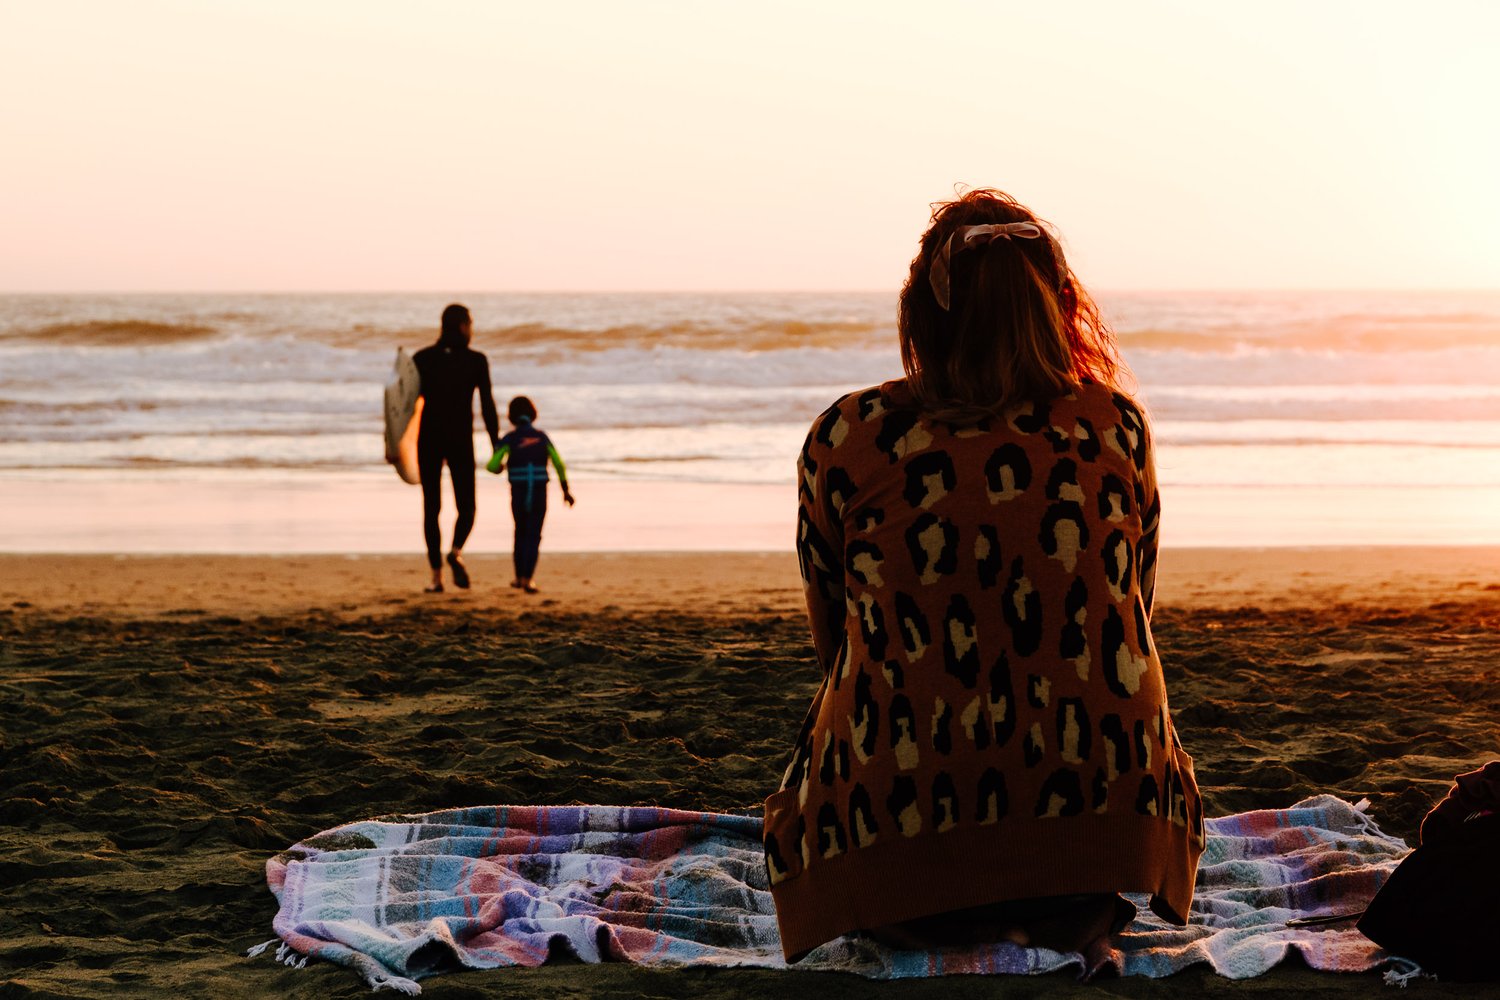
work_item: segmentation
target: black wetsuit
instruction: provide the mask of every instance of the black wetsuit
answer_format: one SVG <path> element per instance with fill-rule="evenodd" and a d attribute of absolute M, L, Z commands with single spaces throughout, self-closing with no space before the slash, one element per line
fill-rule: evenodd
<path fill-rule="evenodd" d="M 473 395 L 478 390 L 482 415 L 493 446 L 499 441 L 499 421 L 492 395 L 488 362 L 484 354 L 462 346 L 438 343 L 416 352 L 413 359 L 419 372 L 423 405 L 417 447 L 424 511 L 424 532 L 429 563 L 432 569 L 441 568 L 441 538 L 439 526 L 441 471 L 445 461 L 449 467 L 458 514 L 454 529 L 452 548 L 461 549 L 473 526 L 475 515 L 475 457 L 473 447 Z"/>

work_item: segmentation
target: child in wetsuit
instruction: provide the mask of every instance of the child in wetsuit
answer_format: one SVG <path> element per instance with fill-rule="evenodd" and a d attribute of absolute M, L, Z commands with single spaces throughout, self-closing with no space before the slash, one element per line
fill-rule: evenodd
<path fill-rule="evenodd" d="M 513 555 L 516 578 L 510 585 L 530 593 L 538 593 L 533 578 L 538 559 L 542 525 L 546 514 L 548 481 L 547 462 L 556 467 L 565 502 L 571 507 L 575 502 L 567 482 L 565 465 L 546 433 L 532 425 L 537 413 L 535 405 L 526 396 L 519 396 L 510 401 L 508 416 L 515 429 L 501 438 L 494 454 L 487 464 L 488 472 L 499 474 L 508 462 L 511 493 L 511 507 L 515 524 Z"/>

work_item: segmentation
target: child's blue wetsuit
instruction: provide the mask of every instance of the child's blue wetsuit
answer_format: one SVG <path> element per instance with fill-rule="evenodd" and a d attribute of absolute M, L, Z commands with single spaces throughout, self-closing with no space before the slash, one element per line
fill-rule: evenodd
<path fill-rule="evenodd" d="M 546 433 L 532 426 L 531 422 L 523 419 L 514 430 L 502 437 L 495 453 L 488 465 L 489 471 L 498 472 L 500 464 L 508 461 L 508 476 L 511 488 L 511 506 L 515 524 L 513 555 L 515 570 L 518 580 L 532 577 L 538 560 L 541 532 L 547 506 L 548 463 L 553 464 L 565 489 L 567 480 L 565 465 Z"/>

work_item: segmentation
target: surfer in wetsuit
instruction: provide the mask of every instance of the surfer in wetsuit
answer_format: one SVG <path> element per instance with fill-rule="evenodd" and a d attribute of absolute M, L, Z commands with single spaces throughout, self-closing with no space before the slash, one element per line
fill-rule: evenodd
<path fill-rule="evenodd" d="M 532 424 L 538 412 L 531 400 L 519 395 L 509 403 L 508 416 L 515 429 L 501 438 L 486 468 L 497 475 L 508 463 L 512 510 L 515 526 L 513 557 L 516 576 L 511 585 L 528 593 L 538 593 L 532 579 L 538 559 L 542 526 L 546 513 L 549 476 L 547 467 L 549 462 L 556 468 L 564 500 L 571 507 L 576 502 L 569 489 L 564 462 L 546 434 Z"/>
<path fill-rule="evenodd" d="M 456 587 L 467 589 L 471 582 L 461 552 L 474 523 L 476 510 L 472 399 L 479 392 L 482 415 L 493 447 L 499 446 L 499 420 L 492 394 L 488 362 L 485 355 L 469 348 L 473 326 L 468 308 L 455 303 L 444 308 L 438 342 L 412 355 L 419 374 L 423 403 L 417 445 L 418 462 L 423 497 L 425 542 L 433 580 L 426 592 L 443 592 L 440 526 L 439 522 L 442 465 L 448 465 L 458 512 L 448 561 Z"/>

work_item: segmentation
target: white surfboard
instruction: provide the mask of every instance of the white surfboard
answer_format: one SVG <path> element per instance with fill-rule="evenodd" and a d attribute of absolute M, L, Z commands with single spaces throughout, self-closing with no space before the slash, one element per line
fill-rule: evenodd
<path fill-rule="evenodd" d="M 420 473 L 417 458 L 417 441 L 423 400 L 420 394 L 420 375 L 414 362 L 403 348 L 398 348 L 392 379 L 385 386 L 384 397 L 386 461 L 394 466 L 401 479 L 410 484 L 420 484 Z"/>

